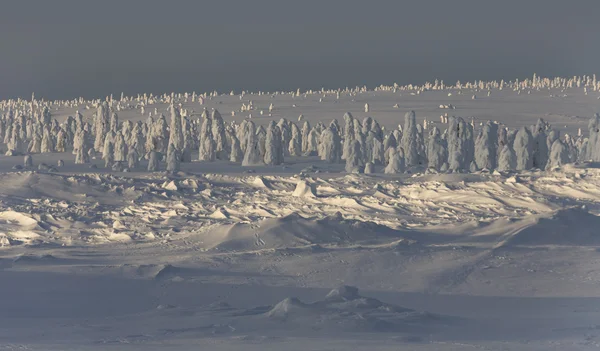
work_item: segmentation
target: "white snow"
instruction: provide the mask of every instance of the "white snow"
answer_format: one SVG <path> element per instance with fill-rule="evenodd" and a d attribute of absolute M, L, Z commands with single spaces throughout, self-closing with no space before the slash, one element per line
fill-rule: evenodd
<path fill-rule="evenodd" d="M 379 349 L 384 350 L 589 350 L 600 347 L 600 231 L 600 170 L 597 163 L 597 83 L 591 79 L 536 79 L 526 81 L 463 83 L 460 87 L 434 83 L 419 86 L 237 94 L 171 94 L 91 101 L 47 102 L 0 102 L 2 115 L 13 113 L 15 124 L 1 125 L 2 151 L 19 151 L 22 156 L 0 156 L 0 350 L 180 349 L 241 350 Z M 19 123 L 17 111 L 27 112 L 32 105 L 40 122 Z M 439 106 L 452 106 L 447 124 L 438 122 Z M 242 120 L 249 110 L 269 113 Z M 36 152 L 26 163 L 21 153 Z M 301 112 L 303 125 L 291 123 Z M 221 116 L 217 110 L 237 112 Z"/>

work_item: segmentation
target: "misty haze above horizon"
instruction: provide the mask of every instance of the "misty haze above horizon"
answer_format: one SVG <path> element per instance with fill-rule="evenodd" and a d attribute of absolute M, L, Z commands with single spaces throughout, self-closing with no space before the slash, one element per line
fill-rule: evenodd
<path fill-rule="evenodd" d="M 598 1 L 578 1 L 574 3 L 559 1 L 496 2 L 466 1 L 314 1 L 293 2 L 281 1 L 124 1 L 22 0 L 3 3 L 0 15 L 0 45 L 2 52 L 0 63 L 0 99 L 35 96 L 49 99 L 96 98 L 123 92 L 129 95 L 140 93 L 191 92 L 243 90 L 263 91 L 352 87 L 365 85 L 422 83 L 438 78 L 447 82 L 523 78 L 536 74 L 543 76 L 569 76 L 597 73 L 600 50 L 597 44 L 597 15 L 600 5 Z"/>

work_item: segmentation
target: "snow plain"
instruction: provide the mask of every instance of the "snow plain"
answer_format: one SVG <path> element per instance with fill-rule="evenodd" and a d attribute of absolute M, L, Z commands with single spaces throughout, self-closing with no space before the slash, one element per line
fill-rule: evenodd
<path fill-rule="evenodd" d="M 600 348 L 600 168 L 595 164 L 568 165 L 555 172 L 534 171 L 504 174 L 427 174 L 373 175 L 345 174 L 343 164 L 329 166 L 316 157 L 286 158 L 284 166 L 244 168 L 226 161 L 183 163 L 179 174 L 107 171 L 98 158 L 97 169 L 75 164 L 72 153 L 34 155 L 34 164 L 66 161 L 58 173 L 11 170 L 14 165 L 23 163 L 23 156 L 0 156 L 0 326 L 0 350 L 285 350 L 591 350 Z M 370 115 L 389 130 L 402 123 L 405 112 L 415 110 L 419 123 L 426 119 L 443 127 L 438 116 L 445 113 L 479 121 L 495 120 L 512 128 L 533 125 L 540 116 L 563 133 L 578 134 L 599 106 L 598 93 L 574 89 L 522 92 L 493 90 L 489 97 L 480 92 L 430 91 L 412 95 L 408 92 L 369 91 L 335 98 L 335 94 L 277 95 L 220 96 L 185 105 L 188 110 L 218 109 L 226 121 L 239 121 L 251 112 L 229 114 L 247 100 L 255 102 L 252 120 L 260 126 L 284 117 L 294 121 L 301 113 L 310 123 L 327 122 L 350 111 L 357 119 Z M 87 119 L 92 117 L 84 105 L 50 111 L 59 121 L 79 109 Z M 144 120 L 138 108 L 119 111 L 120 120 Z M 272 103 L 275 107 L 271 116 L 258 114 Z M 455 110 L 439 109 L 440 104 L 454 104 Z M 164 114 L 168 105 L 152 105 Z M 370 113 L 364 113 L 365 102 L 370 104 Z"/>

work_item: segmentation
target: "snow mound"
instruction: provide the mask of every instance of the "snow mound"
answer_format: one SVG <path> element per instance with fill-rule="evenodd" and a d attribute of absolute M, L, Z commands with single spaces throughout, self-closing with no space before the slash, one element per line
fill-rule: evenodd
<path fill-rule="evenodd" d="M 600 233 L 597 231 L 600 226 L 600 217 L 592 214 L 580 208 L 569 208 L 560 210 L 549 216 L 543 216 L 537 217 L 529 224 L 520 229 L 510 233 L 500 246 L 542 246 L 546 245 L 567 246 L 600 246 Z"/>
<path fill-rule="evenodd" d="M 424 312 L 420 312 L 382 302 L 374 298 L 364 297 L 359 294 L 358 288 L 350 286 L 342 286 L 331 291 L 323 300 L 312 303 L 305 303 L 294 297 L 288 297 L 275 305 L 263 314 L 264 317 L 283 323 L 280 327 L 299 328 L 307 328 L 312 330 L 362 332 L 383 332 L 416 331 L 434 326 L 446 318 Z"/>
<path fill-rule="evenodd" d="M 292 196 L 301 197 L 317 197 L 317 193 L 316 188 L 305 180 L 300 180 L 297 184 Z"/>
<path fill-rule="evenodd" d="M 206 249 L 214 249 L 228 251 L 250 251 L 262 249 L 278 249 L 298 247 L 306 247 L 314 245 L 331 246 L 374 245 L 384 244 L 402 239 L 402 232 L 375 223 L 349 219 L 345 219 L 339 214 L 320 219 L 304 218 L 296 213 L 280 218 L 263 220 L 257 225 L 244 224 L 240 223 L 218 227 L 202 234 L 202 240 Z"/>

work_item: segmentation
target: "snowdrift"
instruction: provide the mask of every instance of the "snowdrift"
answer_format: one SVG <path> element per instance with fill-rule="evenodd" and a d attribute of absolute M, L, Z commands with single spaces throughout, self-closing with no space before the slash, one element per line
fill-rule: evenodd
<path fill-rule="evenodd" d="M 229 251 L 244 251 L 262 249 L 273 249 L 299 247 L 314 245 L 333 246 L 364 245 L 379 244 L 402 239 L 402 232 L 378 224 L 349 219 L 344 219 L 340 213 L 321 219 L 304 218 L 296 213 L 281 218 L 264 220 L 255 225 L 238 223 L 220 227 L 203 234 L 203 241 L 208 249 L 213 249 Z"/>
<path fill-rule="evenodd" d="M 581 208 L 569 208 L 562 209 L 548 216 L 541 216 L 530 219 L 525 219 L 522 221 L 531 221 L 531 223 L 512 233 L 510 228 L 506 228 L 507 236 L 499 246 L 600 246 L 600 217 L 592 214 Z M 515 223 L 514 226 L 519 226 L 523 223 Z"/>

